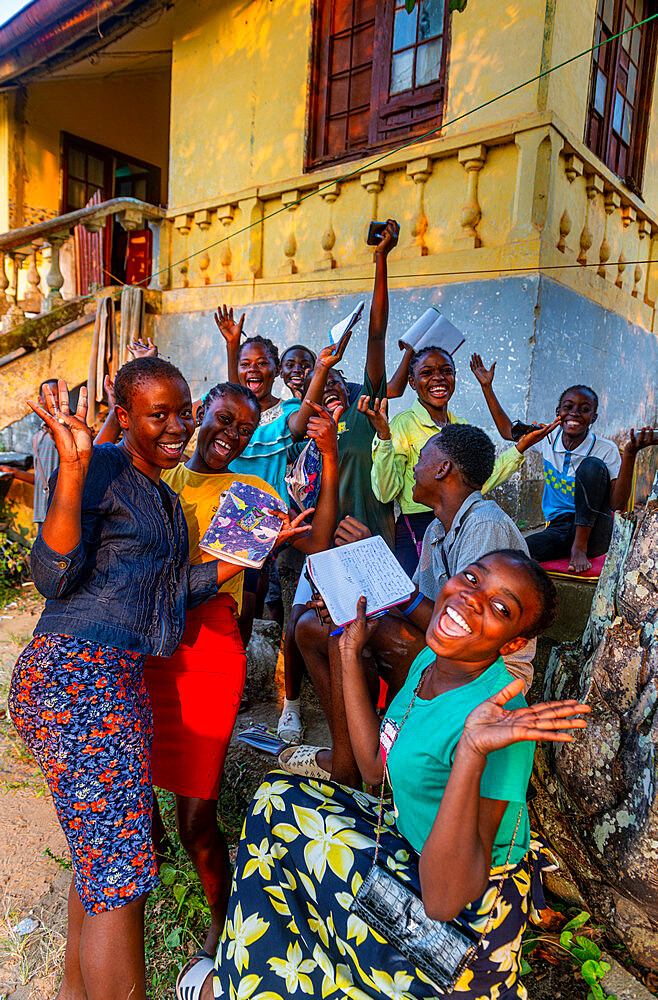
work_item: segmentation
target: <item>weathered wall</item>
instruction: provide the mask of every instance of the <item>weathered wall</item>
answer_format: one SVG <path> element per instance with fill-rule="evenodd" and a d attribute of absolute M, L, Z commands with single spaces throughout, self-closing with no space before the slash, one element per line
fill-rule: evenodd
<path fill-rule="evenodd" d="M 182 0 L 176 4 L 172 68 L 170 204 L 178 205 L 199 201 L 220 192 L 241 189 L 293 175 L 302 169 L 304 147 L 311 4 L 306 0 L 278 0 L 275 12 L 269 0 L 255 0 L 247 5 L 239 0 Z"/>
<path fill-rule="evenodd" d="M 657 421 L 655 386 L 658 369 L 658 346 L 655 336 L 549 279 L 535 277 L 474 281 L 432 288 L 402 289 L 391 291 L 387 365 L 392 374 L 400 358 L 396 339 L 427 306 L 436 305 L 468 336 L 456 358 L 458 383 L 451 410 L 488 430 L 499 447 L 503 448 L 478 387 L 467 366 L 471 351 L 478 351 L 488 363 L 496 360 L 496 388 L 503 406 L 518 419 L 550 421 L 561 390 L 577 381 L 594 385 L 601 399 L 598 433 L 622 440 L 628 427 Z M 165 315 L 154 319 L 154 334 L 161 350 L 182 368 L 196 396 L 226 377 L 224 342 L 217 333 L 210 310 Z M 326 343 L 326 331 L 358 302 L 360 295 L 348 294 L 295 301 L 282 301 L 247 306 L 245 328 L 250 336 L 259 333 L 282 345 L 302 341 L 317 350 Z M 520 519 L 538 524 L 537 483 L 541 475 L 538 458 L 531 456 L 522 475 L 499 495 Z M 367 317 L 354 334 L 342 368 L 353 381 L 361 378 L 367 332 Z M 409 389 L 403 399 L 390 404 L 393 414 L 410 405 L 414 396 Z"/>
<path fill-rule="evenodd" d="M 23 184 L 23 217 L 15 224 L 28 224 L 59 214 L 61 206 L 61 132 L 67 132 L 159 166 L 162 171 L 161 198 L 166 201 L 168 163 L 169 93 L 169 71 L 133 76 L 116 75 L 108 79 L 98 77 L 33 83 L 26 90 L 24 112 L 24 139 L 22 149 L 22 163 L 16 162 L 15 168 Z"/>

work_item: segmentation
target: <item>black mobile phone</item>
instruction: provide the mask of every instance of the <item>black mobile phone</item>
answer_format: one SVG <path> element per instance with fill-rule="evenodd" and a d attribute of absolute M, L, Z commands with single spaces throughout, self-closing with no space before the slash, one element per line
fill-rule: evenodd
<path fill-rule="evenodd" d="M 526 434 L 538 429 L 537 425 L 529 425 L 517 420 L 516 422 L 512 424 L 510 429 L 512 440 L 517 442 Z"/>
<path fill-rule="evenodd" d="M 382 222 L 372 221 L 369 226 L 367 238 L 367 245 L 376 246 L 380 241 L 386 228 L 386 223 Z"/>

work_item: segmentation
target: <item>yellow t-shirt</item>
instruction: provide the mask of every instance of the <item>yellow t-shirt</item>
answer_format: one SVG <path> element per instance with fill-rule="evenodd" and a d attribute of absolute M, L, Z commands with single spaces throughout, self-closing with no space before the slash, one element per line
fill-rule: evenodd
<path fill-rule="evenodd" d="M 190 563 L 197 564 L 214 560 L 213 556 L 200 550 L 199 541 L 207 529 L 218 507 L 222 494 L 228 490 L 234 481 L 244 482 L 280 499 L 273 487 L 258 477 L 228 472 L 216 474 L 208 474 L 191 471 L 182 463 L 173 469 L 163 471 L 162 478 L 179 496 L 188 531 Z M 220 592 L 231 594 L 241 610 L 244 572 L 240 571 L 220 587 Z"/>

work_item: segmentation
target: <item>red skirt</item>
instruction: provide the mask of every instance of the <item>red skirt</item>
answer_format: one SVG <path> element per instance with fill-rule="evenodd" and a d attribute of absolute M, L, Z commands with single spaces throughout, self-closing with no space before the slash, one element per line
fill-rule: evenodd
<path fill-rule="evenodd" d="M 246 658 L 236 619 L 236 603 L 229 594 L 221 594 L 188 612 L 183 638 L 176 652 L 170 657 L 146 657 L 144 674 L 153 709 L 153 726 L 152 777 L 154 785 L 186 797 L 217 799 L 226 754 L 240 704 L 246 676 Z"/>

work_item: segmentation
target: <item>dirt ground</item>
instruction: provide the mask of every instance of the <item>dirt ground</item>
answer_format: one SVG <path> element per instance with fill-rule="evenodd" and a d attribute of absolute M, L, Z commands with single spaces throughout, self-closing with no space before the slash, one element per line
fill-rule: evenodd
<path fill-rule="evenodd" d="M 56 818 L 51 798 L 35 763 L 18 738 L 5 709 L 12 665 L 31 636 L 42 602 L 32 587 L 26 587 L 15 601 L 0 609 L 0 1000 L 48 1000 L 55 995 L 61 971 L 66 923 L 66 895 L 70 878 L 68 853 L 65 840 Z M 575 976 L 571 960 L 548 955 L 549 961 L 532 956 L 532 971 L 523 977 L 531 1000 L 585 1000 L 588 990 L 581 978 Z M 239 800 L 245 805 L 265 772 L 274 765 L 274 758 L 254 751 L 233 739 L 227 760 L 224 782 L 239 790 Z M 282 678 L 282 664 L 280 656 L 273 684 L 262 684 L 262 674 L 256 674 L 246 686 L 251 702 L 238 717 L 236 735 L 252 721 L 276 725 Z M 304 696 L 307 742 L 326 746 L 328 731 L 321 709 L 311 689 L 306 685 Z M 26 919 L 37 923 L 29 933 L 21 934 L 20 923 Z M 173 991 L 157 991 L 158 1000 L 173 1000 Z M 241 818 L 237 817 L 236 838 Z"/>

